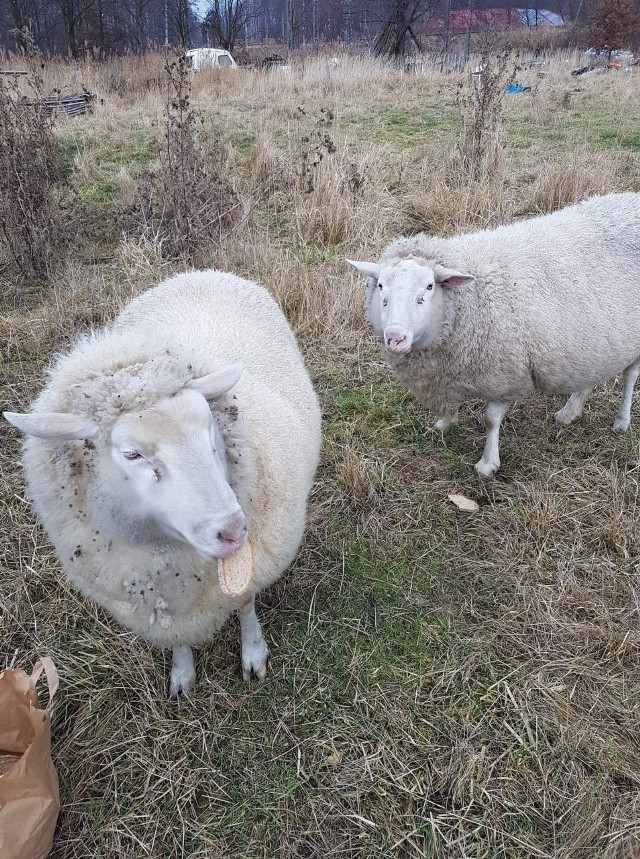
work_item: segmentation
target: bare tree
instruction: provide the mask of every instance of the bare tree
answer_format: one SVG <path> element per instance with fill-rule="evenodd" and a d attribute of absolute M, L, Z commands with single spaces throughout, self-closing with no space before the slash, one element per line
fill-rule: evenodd
<path fill-rule="evenodd" d="M 10 14 L 13 27 L 13 33 L 16 43 L 17 48 L 21 53 L 25 53 L 27 46 L 25 39 L 25 34 L 28 30 L 27 23 L 28 19 L 27 4 L 24 0 L 7 0 L 7 4 Z"/>
<path fill-rule="evenodd" d="M 232 51 L 237 43 L 248 29 L 251 21 L 262 13 L 261 6 L 251 3 L 247 0 L 213 0 L 212 6 L 203 23 L 203 30 L 210 32 L 214 39 L 223 49 Z"/>
<path fill-rule="evenodd" d="M 178 42 L 183 48 L 187 48 L 191 47 L 191 21 L 193 13 L 191 9 L 190 0 L 173 0 L 169 8 L 169 21 L 176 36 Z"/>
<path fill-rule="evenodd" d="M 37 47 L 50 47 L 45 44 L 48 33 L 53 29 L 54 23 L 51 7 L 47 0 L 0 0 L 0 29 L 4 29 L 0 42 L 8 46 L 10 44 L 7 37 L 10 33 L 18 51 L 27 54 L 28 46 L 32 44 Z"/>
<path fill-rule="evenodd" d="M 80 42 L 79 37 L 79 33 L 84 17 L 93 4 L 93 0 L 55 0 L 60 11 L 63 21 L 67 38 L 67 45 L 69 53 L 74 57 L 78 57 Z"/>
<path fill-rule="evenodd" d="M 597 0 L 593 8 L 589 21 L 590 40 L 594 48 L 599 51 L 607 51 L 610 57 L 612 50 L 630 47 L 633 39 L 633 32 L 636 13 L 633 0 Z"/>
<path fill-rule="evenodd" d="M 129 39 L 131 46 L 134 50 L 143 51 L 147 49 L 150 38 L 149 30 L 150 18 L 153 13 L 151 0 L 123 0 L 123 4 L 128 20 L 128 25 Z"/>
<path fill-rule="evenodd" d="M 422 46 L 415 32 L 415 27 L 420 20 L 432 12 L 438 4 L 438 0 L 392 0 L 384 21 L 383 28 L 375 42 L 374 51 L 375 55 L 398 58 L 405 56 L 409 38 L 413 40 L 418 49 L 422 51 Z"/>

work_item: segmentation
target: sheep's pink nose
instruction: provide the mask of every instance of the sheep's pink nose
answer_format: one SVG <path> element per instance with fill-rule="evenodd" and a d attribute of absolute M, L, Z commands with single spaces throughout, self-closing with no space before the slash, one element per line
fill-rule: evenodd
<path fill-rule="evenodd" d="M 406 335 L 400 336 L 392 336 L 387 339 L 387 345 L 391 346 L 395 348 L 400 345 L 406 340 Z"/>
<path fill-rule="evenodd" d="M 231 548 L 239 549 L 245 542 L 247 534 L 247 527 L 246 523 L 241 525 L 235 525 L 221 529 L 217 534 L 217 539 L 226 544 Z"/>
<path fill-rule="evenodd" d="M 392 332 L 386 335 L 386 350 L 393 353 L 403 353 L 408 351 L 411 346 L 411 341 L 407 334 L 400 332 Z"/>

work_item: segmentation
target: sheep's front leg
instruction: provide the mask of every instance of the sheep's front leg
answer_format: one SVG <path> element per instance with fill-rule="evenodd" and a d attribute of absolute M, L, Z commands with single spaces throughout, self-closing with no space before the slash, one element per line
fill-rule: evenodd
<path fill-rule="evenodd" d="M 580 417 L 587 399 L 593 391 L 593 387 L 591 386 L 571 394 L 565 405 L 555 414 L 555 421 L 562 425 L 568 426 Z"/>
<path fill-rule="evenodd" d="M 252 671 L 261 679 L 265 678 L 267 671 L 267 661 L 269 652 L 263 637 L 261 627 L 255 611 L 255 598 L 252 599 L 238 609 L 241 632 L 242 664 L 244 681 L 249 681 Z"/>
<path fill-rule="evenodd" d="M 458 408 L 446 410 L 444 416 L 438 419 L 434 426 L 437 431 L 445 432 L 458 422 L 459 414 Z"/>
<path fill-rule="evenodd" d="M 629 429 L 631 421 L 631 411 L 633 392 L 636 381 L 640 372 L 640 358 L 637 361 L 627 367 L 624 372 L 623 379 L 623 393 L 617 415 L 613 425 L 614 431 L 625 432 Z"/>
<path fill-rule="evenodd" d="M 483 477 L 492 477 L 500 466 L 499 445 L 499 432 L 502 421 L 511 403 L 488 402 L 485 413 L 485 422 L 487 433 L 485 446 L 482 458 L 475 466 L 477 473 Z"/>
<path fill-rule="evenodd" d="M 173 652 L 172 667 L 170 681 L 170 696 L 174 697 L 183 692 L 187 692 L 192 686 L 196 678 L 195 668 L 192 651 L 190 646 L 185 644 L 179 644 L 173 646 Z"/>

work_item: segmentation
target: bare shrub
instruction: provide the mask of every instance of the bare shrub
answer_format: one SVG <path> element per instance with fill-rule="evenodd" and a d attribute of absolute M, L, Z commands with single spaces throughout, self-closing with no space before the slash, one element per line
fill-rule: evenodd
<path fill-rule="evenodd" d="M 363 160 L 336 150 L 330 152 L 335 158 L 323 160 L 314 168 L 312 186 L 294 191 L 294 213 L 297 237 L 300 244 L 314 244 L 322 248 L 332 248 L 354 239 L 354 235 L 363 225 L 362 211 L 364 194 L 370 189 L 369 178 L 370 174 L 369 165 Z"/>
<path fill-rule="evenodd" d="M 514 66 L 510 47 L 495 53 L 488 41 L 483 46 L 469 86 L 458 91 L 458 104 L 462 110 L 463 126 L 455 157 L 456 165 L 467 180 L 482 181 L 493 178 L 504 170 L 504 127 L 503 104 L 507 84 L 515 77 L 518 68 Z"/>
<path fill-rule="evenodd" d="M 514 78 L 517 70 L 510 49 L 496 50 L 496 39 L 486 36 L 473 72 L 458 85 L 455 102 L 462 115 L 462 128 L 452 155 L 443 159 L 441 153 L 432 154 L 432 161 L 425 174 L 425 183 L 404 196 L 403 213 L 410 228 L 446 234 L 450 234 L 472 226 L 483 227 L 502 222 L 505 218 L 508 208 L 505 187 L 507 168 L 505 153 L 504 98 L 507 84 Z"/>
<path fill-rule="evenodd" d="M 204 119 L 191 103 L 190 69 L 184 54 L 167 54 L 165 59 L 166 101 L 163 117 L 163 133 L 158 142 L 157 165 L 142 175 L 137 197 L 125 216 L 125 225 L 162 248 L 166 257 L 198 264 L 212 244 L 219 242 L 240 211 L 240 200 L 222 170 L 222 155 L 218 141 L 201 133 Z"/>
<path fill-rule="evenodd" d="M 292 166 L 295 179 L 295 219 L 298 238 L 301 243 L 315 243 L 323 247 L 339 244 L 343 238 L 349 214 L 349 206 L 340 191 L 335 159 L 337 148 L 333 138 L 324 127 L 325 119 L 324 114 L 319 121 L 320 127 L 302 136 L 297 150 L 292 156 Z M 333 120 L 333 115 L 330 111 L 325 123 L 330 124 Z"/>
<path fill-rule="evenodd" d="M 303 106 L 298 105 L 294 113 L 294 119 L 301 125 L 293 137 L 294 146 L 291 156 L 291 168 L 297 187 L 306 194 L 315 191 L 319 171 L 321 171 L 325 157 L 329 158 L 335 154 L 337 150 L 335 142 L 329 130 L 335 124 L 335 115 L 333 111 L 324 107 L 320 108 L 317 116 L 310 116 Z M 313 129 L 304 129 L 302 125 L 305 121 L 314 121 Z"/>
<path fill-rule="evenodd" d="M 58 165 L 58 149 L 52 128 L 52 120 L 36 106 L 30 105 L 21 93 L 18 78 L 0 77 L 0 236 L 12 260 L 23 277 L 45 278 L 49 275 L 60 231 L 59 212 L 52 188 Z M 32 52 L 28 63 L 29 71 L 25 78 L 30 102 L 39 101 L 43 96 L 43 84 L 38 69 L 38 56 Z"/>
<path fill-rule="evenodd" d="M 590 43 L 599 51 L 606 53 L 611 57 L 612 50 L 631 47 L 632 43 L 637 13 L 634 0 L 596 0 L 591 9 L 591 14 L 589 20 L 589 33 Z"/>
<path fill-rule="evenodd" d="M 300 129 L 294 137 L 289 155 L 290 177 L 289 202 L 293 203 L 292 212 L 296 238 L 299 245 L 322 249 L 322 253 L 345 244 L 360 241 L 362 234 L 372 236 L 377 229 L 377 220 L 374 207 L 381 202 L 375 198 L 372 177 L 381 166 L 372 162 L 372 152 L 359 152 L 340 140 L 339 132 L 335 125 L 335 112 L 328 108 L 322 108 L 315 114 L 307 117 L 314 125 Z M 297 107 L 298 119 L 306 115 L 304 109 Z"/>

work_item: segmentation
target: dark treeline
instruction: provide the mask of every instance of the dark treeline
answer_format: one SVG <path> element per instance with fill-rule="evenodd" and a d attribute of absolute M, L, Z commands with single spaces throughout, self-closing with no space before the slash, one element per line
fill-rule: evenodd
<path fill-rule="evenodd" d="M 488 7 L 546 9 L 563 14 L 565 20 L 587 22 L 592 4 L 631 5 L 637 10 L 637 0 L 438 0 L 0 0 L 0 44 L 11 50 L 23 51 L 31 40 L 43 54 L 77 57 L 88 51 L 100 55 L 146 50 L 152 46 L 167 43 L 193 47 L 204 45 L 221 46 L 232 50 L 240 45 L 275 42 L 289 48 L 324 42 L 367 42 L 379 54 L 402 56 L 411 46 L 421 49 L 429 21 L 447 19 L 448 13 L 461 9 L 475 12 Z"/>
<path fill-rule="evenodd" d="M 275 0 L 215 0 L 197 5 L 189 0 L 0 0 L 0 43 L 12 50 L 25 48 L 23 33 L 26 28 L 37 47 L 48 54 L 67 54 L 77 56 L 88 49 L 106 54 L 115 52 L 142 51 L 155 44 L 180 44 L 189 47 L 226 42 L 225 48 L 239 43 L 273 41 L 293 46 L 313 41 L 350 40 L 370 37 L 378 26 L 383 0 Z M 436 5 L 430 0 L 418 0 L 421 6 Z M 209 26 L 203 27 L 203 14 L 207 11 Z"/>
<path fill-rule="evenodd" d="M 0 41 L 8 48 L 22 50 L 26 47 L 25 31 L 30 32 L 30 37 L 38 49 L 47 54 L 77 56 L 88 49 L 104 54 L 127 51 L 145 51 L 152 45 L 166 42 L 190 45 L 199 25 L 188 0 L 0 0 Z"/>

